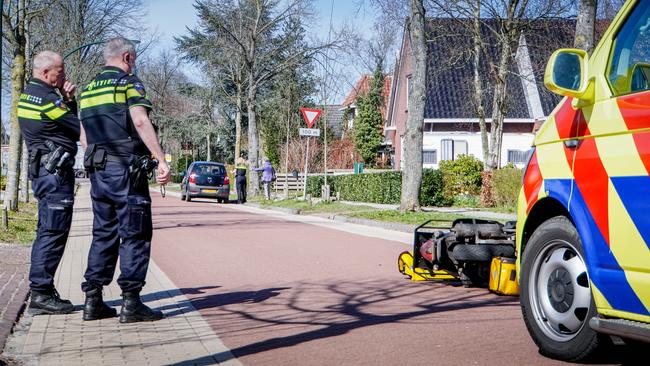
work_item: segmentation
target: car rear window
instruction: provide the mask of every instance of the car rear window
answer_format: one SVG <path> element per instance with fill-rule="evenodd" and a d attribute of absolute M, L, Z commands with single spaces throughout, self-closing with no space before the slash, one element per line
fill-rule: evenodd
<path fill-rule="evenodd" d="M 223 175 L 225 174 L 225 170 L 224 166 L 220 165 L 212 164 L 198 164 L 193 167 L 192 172 L 193 173 L 203 175 Z"/>

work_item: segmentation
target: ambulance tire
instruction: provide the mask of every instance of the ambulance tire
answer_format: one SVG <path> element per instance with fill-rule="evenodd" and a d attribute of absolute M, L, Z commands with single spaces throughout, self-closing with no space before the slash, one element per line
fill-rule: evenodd
<path fill-rule="evenodd" d="M 510 257 L 514 257 L 514 248 L 512 245 L 500 244 L 458 244 L 452 249 L 452 254 L 455 260 L 460 261 L 470 261 L 487 262 L 491 261 L 493 257 L 497 256 Z"/>
<path fill-rule="evenodd" d="M 608 336 L 596 333 L 588 324 L 590 319 L 597 314 L 586 273 L 586 267 L 579 234 L 569 219 L 563 216 L 556 216 L 545 221 L 534 231 L 523 252 L 520 276 L 520 302 L 525 323 L 529 333 L 538 347 L 541 354 L 548 357 L 571 362 L 585 361 L 594 358 L 611 347 L 611 341 Z M 561 287 L 566 279 L 572 284 Z M 563 308 L 561 304 L 570 304 L 569 309 Z M 570 324 L 566 315 L 573 316 Z M 560 273 L 566 273 L 566 277 L 560 277 Z M 571 298 L 566 297 L 570 292 Z"/>

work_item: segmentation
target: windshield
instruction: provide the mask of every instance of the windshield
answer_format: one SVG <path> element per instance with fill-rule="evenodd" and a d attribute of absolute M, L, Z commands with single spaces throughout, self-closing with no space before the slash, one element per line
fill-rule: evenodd
<path fill-rule="evenodd" d="M 225 175 L 225 169 L 223 165 L 211 164 L 195 164 L 192 169 L 192 173 L 202 175 Z"/>

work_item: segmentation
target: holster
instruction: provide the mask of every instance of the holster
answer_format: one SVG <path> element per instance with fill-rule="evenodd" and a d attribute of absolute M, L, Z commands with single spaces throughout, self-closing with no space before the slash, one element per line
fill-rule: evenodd
<path fill-rule="evenodd" d="M 93 168 L 93 160 L 96 148 L 96 144 L 89 144 L 85 152 L 84 157 L 84 168 L 89 169 Z"/>
<path fill-rule="evenodd" d="M 86 150 L 84 157 L 84 167 L 89 170 L 96 169 L 101 170 L 105 169 L 107 158 L 107 152 L 103 147 L 99 147 L 95 144 L 89 144 Z"/>
<path fill-rule="evenodd" d="M 34 153 L 30 155 L 29 160 L 29 177 L 33 178 L 38 176 L 40 167 L 41 154 L 41 150 L 36 149 Z"/>

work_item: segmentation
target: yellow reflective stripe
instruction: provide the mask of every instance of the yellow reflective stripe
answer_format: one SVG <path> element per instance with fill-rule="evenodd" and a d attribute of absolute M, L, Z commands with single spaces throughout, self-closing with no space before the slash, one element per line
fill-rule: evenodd
<path fill-rule="evenodd" d="M 80 108 L 83 109 L 97 106 L 106 104 L 121 103 L 125 103 L 126 101 L 125 95 L 121 93 L 116 94 L 105 94 L 92 97 L 85 98 L 80 100 Z"/>
<path fill-rule="evenodd" d="M 47 108 L 48 106 L 49 105 L 39 106 L 41 105 L 32 104 L 27 102 L 19 101 L 18 106 L 18 107 L 22 107 L 40 110 L 43 110 Z"/>
<path fill-rule="evenodd" d="M 52 120 L 56 120 L 64 115 L 68 112 L 67 108 L 63 109 L 57 107 L 48 111 L 42 112 L 46 115 Z"/>
<path fill-rule="evenodd" d="M 128 87 L 126 91 L 127 98 L 134 98 L 134 97 L 138 98 L 143 97 L 135 88 L 131 87 Z M 132 86 L 131 84 L 130 86 Z"/>
<path fill-rule="evenodd" d="M 23 108 L 18 107 L 17 112 L 19 118 L 23 118 L 37 120 L 41 120 L 41 112 L 37 111 L 30 110 Z"/>
<path fill-rule="evenodd" d="M 109 87 L 104 87 L 97 89 L 83 91 L 81 95 L 81 98 L 83 98 L 94 95 L 109 91 L 113 91 L 115 90 L 121 92 L 125 91 L 127 88 L 127 86 L 117 86 L 119 87 L 111 86 L 107 86 Z"/>

